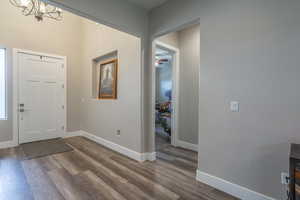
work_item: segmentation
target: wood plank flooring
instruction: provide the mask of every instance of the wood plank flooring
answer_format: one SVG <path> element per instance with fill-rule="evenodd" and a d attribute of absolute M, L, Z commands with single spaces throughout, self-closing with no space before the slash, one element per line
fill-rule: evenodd
<path fill-rule="evenodd" d="M 74 151 L 62 153 L 36 159 L 28 160 L 23 159 L 23 153 L 21 147 L 0 150 L 0 200 L 112 200 L 185 200 L 235 200 L 235 198 L 199 182 L 195 180 L 195 172 L 197 165 L 197 157 L 191 152 L 169 146 L 163 146 L 159 149 L 158 158 L 155 162 L 148 162 L 140 163 L 130 159 L 82 137 L 72 137 L 64 140 L 75 149 Z"/>

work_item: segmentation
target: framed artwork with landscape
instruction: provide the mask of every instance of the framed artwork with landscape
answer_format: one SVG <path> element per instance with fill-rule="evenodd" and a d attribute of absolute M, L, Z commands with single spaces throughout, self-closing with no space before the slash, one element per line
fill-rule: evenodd
<path fill-rule="evenodd" d="M 100 63 L 99 85 L 98 98 L 101 99 L 117 99 L 117 90 L 118 70 L 118 61 L 117 59 L 113 59 L 102 63 Z"/>

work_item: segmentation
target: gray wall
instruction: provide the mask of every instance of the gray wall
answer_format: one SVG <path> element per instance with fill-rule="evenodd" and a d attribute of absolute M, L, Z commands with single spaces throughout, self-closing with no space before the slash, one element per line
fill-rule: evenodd
<path fill-rule="evenodd" d="M 142 37 L 147 34 L 148 20 L 147 14 L 146 10 L 139 7 L 134 4 L 128 2 L 123 0 L 69 0 L 43 0 L 59 6 L 61 6 L 65 9 L 92 20 L 97 21 L 102 24 L 107 25 L 114 28 L 137 36 Z"/>
<path fill-rule="evenodd" d="M 157 35 L 200 18 L 201 34 L 200 102 L 199 159 L 199 169 L 202 171 L 278 199 L 283 199 L 285 193 L 280 182 L 280 172 L 288 170 L 289 142 L 300 143 L 300 95 L 299 90 L 300 58 L 299 54 L 300 48 L 300 1 L 296 0 L 283 1 L 279 0 L 185 0 L 187 1 L 173 0 L 151 13 L 151 36 Z M 232 113 L 229 109 L 230 100 L 239 100 L 241 107 L 239 113 Z"/>
<path fill-rule="evenodd" d="M 178 32 L 178 37 L 180 53 L 179 82 L 179 100 L 178 129 L 179 127 L 178 134 L 179 140 L 194 144 L 198 144 L 198 126 L 199 118 L 198 120 L 199 100 L 199 77 L 200 55 L 200 25 L 194 25 L 196 26 L 189 27 Z"/>
<path fill-rule="evenodd" d="M 140 100 L 141 130 L 140 141 L 135 145 L 141 146 L 143 152 L 150 150 L 148 143 L 150 130 L 150 116 L 151 107 L 150 109 L 151 97 L 151 81 L 150 70 L 147 66 L 150 61 L 150 41 L 148 35 L 148 16 L 146 10 L 128 2 L 123 0 L 79 0 L 42 0 L 45 1 L 50 2 L 70 11 L 98 22 L 116 29 L 122 31 L 132 34 L 141 38 L 141 50 L 142 54 L 140 76 L 142 80 L 141 91 L 140 90 L 141 96 Z"/>
<path fill-rule="evenodd" d="M 81 78 L 81 97 L 84 101 L 80 104 L 81 110 L 81 129 L 85 131 L 117 144 L 138 152 L 142 152 L 141 141 L 141 93 L 141 42 L 139 38 L 116 30 L 103 25 L 97 25 L 93 22 L 88 20 L 83 20 L 83 36 L 81 53 L 82 57 Z M 92 60 L 99 57 L 115 51 L 117 51 L 118 63 L 118 77 L 117 100 L 99 100 L 92 95 Z M 121 131 L 121 135 L 117 135 L 117 130 Z"/>
<path fill-rule="evenodd" d="M 178 32 L 173 32 L 162 36 L 156 39 L 159 41 L 172 46 L 178 48 L 179 48 Z"/>

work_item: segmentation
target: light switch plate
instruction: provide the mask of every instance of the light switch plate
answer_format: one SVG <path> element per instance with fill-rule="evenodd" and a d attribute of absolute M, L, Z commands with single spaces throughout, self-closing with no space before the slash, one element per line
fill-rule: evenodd
<path fill-rule="evenodd" d="M 282 172 L 281 175 L 281 183 L 284 185 L 288 185 L 289 183 L 290 178 L 288 173 L 284 172 Z"/>
<path fill-rule="evenodd" d="M 230 104 L 230 110 L 233 112 L 239 112 L 239 102 L 237 101 L 231 101 Z"/>

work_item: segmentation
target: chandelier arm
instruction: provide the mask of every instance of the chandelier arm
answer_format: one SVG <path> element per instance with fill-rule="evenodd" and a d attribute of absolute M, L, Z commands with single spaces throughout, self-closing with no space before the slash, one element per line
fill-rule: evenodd
<path fill-rule="evenodd" d="M 62 20 L 63 17 L 61 17 L 63 16 L 58 13 L 48 13 L 44 16 L 46 17 L 54 19 L 58 19 L 58 21 Z"/>
<path fill-rule="evenodd" d="M 10 3 L 14 6 L 19 8 L 23 8 L 24 7 L 20 5 L 14 0 L 9 0 Z"/>
<path fill-rule="evenodd" d="M 49 11 L 47 12 L 49 13 L 56 13 L 57 12 L 57 8 L 52 6 L 51 7 L 53 8 Z"/>
<path fill-rule="evenodd" d="M 9 0 L 9 1 L 12 5 L 16 7 L 21 8 L 22 12 L 23 15 L 25 16 L 34 15 L 38 21 L 40 21 L 45 17 L 49 18 L 59 21 L 63 20 L 62 11 L 56 7 L 51 5 L 47 3 L 45 3 L 40 0 L 27 0 L 31 2 L 28 2 L 28 4 L 22 5 L 22 3 L 17 1 L 18 0 Z M 41 7 L 44 6 L 43 8 Z"/>
<path fill-rule="evenodd" d="M 62 21 L 62 18 L 56 18 L 49 16 L 43 16 L 46 18 L 52 19 L 58 21 Z"/>
<path fill-rule="evenodd" d="M 23 10 L 23 15 L 26 16 L 34 15 L 33 12 L 34 9 L 33 8 L 29 10 L 30 11 L 25 13 L 25 11 L 26 9 Z"/>
<path fill-rule="evenodd" d="M 47 12 L 47 14 L 58 14 L 60 12 L 52 11 L 51 12 Z"/>
<path fill-rule="evenodd" d="M 53 8 L 49 11 L 47 11 L 47 14 L 55 14 L 60 15 L 61 13 L 62 12 L 58 11 L 58 8 L 53 6 L 50 7 Z M 48 3 L 48 5 L 49 5 L 49 4 Z"/>
<path fill-rule="evenodd" d="M 55 19 L 62 18 L 61 13 L 62 12 L 57 11 L 57 8 L 56 7 L 52 7 L 52 10 L 46 13 L 45 14 L 46 18 L 48 15 L 48 19 L 49 18 Z M 55 15 L 57 16 L 54 16 Z"/>
<path fill-rule="evenodd" d="M 34 15 L 33 14 L 33 12 L 35 8 L 34 0 L 31 0 L 32 5 L 30 10 L 28 10 L 30 11 L 24 14 L 25 8 L 23 11 L 24 16 Z M 28 9 L 28 8 L 27 7 L 27 9 Z"/>
<path fill-rule="evenodd" d="M 45 17 L 59 21 L 63 20 L 62 19 L 62 17 L 61 16 L 55 17 L 48 13 L 49 14 L 43 16 Z"/>
<path fill-rule="evenodd" d="M 36 1 L 37 6 L 36 4 L 36 6 L 37 10 L 41 10 L 40 9 L 41 2 L 40 1 Z"/>

